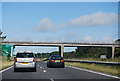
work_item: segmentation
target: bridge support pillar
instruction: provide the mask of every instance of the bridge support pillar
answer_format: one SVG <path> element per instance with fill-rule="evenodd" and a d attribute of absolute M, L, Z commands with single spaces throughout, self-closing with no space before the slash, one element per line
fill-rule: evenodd
<path fill-rule="evenodd" d="M 108 58 L 110 58 L 114 59 L 114 57 L 115 47 L 113 46 L 111 47 L 107 47 Z"/>
<path fill-rule="evenodd" d="M 59 53 L 63 58 L 64 54 L 64 45 L 60 45 L 62 46 L 59 46 Z"/>
<path fill-rule="evenodd" d="M 112 46 L 112 59 L 114 59 L 115 48 L 116 47 Z"/>

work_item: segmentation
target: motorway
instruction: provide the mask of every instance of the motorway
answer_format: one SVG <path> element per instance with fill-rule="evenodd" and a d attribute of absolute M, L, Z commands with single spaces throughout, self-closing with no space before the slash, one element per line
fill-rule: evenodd
<path fill-rule="evenodd" d="M 63 79 L 61 80 L 63 81 L 64 78 L 65 80 L 66 81 L 68 80 L 66 79 L 70 79 L 67 81 L 73 81 L 72 79 L 76 80 L 74 81 L 78 80 L 79 81 L 81 79 L 106 79 L 104 80 L 111 79 L 115 79 L 115 78 L 102 75 L 90 72 L 89 72 L 82 70 L 77 69 L 67 66 L 64 67 L 66 68 L 47 68 L 46 63 L 44 62 L 37 62 L 37 72 L 32 72 L 28 70 L 27 71 L 23 70 L 22 70 L 19 72 L 14 72 L 13 69 L 14 69 L 13 67 L 8 70 L 7 70 L 2 73 L 2 77 L 3 81 L 5 79 L 39 79 L 39 80 L 40 81 L 40 79 L 47 79 L 46 81 L 57 81 L 57 79 L 59 80 Z"/>

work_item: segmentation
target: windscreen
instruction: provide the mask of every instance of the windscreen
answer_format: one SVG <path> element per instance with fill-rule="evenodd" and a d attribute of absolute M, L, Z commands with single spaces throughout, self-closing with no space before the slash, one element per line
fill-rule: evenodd
<path fill-rule="evenodd" d="M 34 57 L 33 53 L 17 53 L 17 56 L 15 57 L 20 58 L 29 58 Z"/>
<path fill-rule="evenodd" d="M 54 56 L 50 58 L 53 60 L 63 60 L 63 58 L 59 56 Z"/>

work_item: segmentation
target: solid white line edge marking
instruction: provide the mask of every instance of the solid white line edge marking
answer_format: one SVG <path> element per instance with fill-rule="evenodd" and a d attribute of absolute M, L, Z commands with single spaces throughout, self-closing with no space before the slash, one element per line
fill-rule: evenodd
<path fill-rule="evenodd" d="M 52 81 L 54 81 L 54 79 L 52 78 L 49 79 Z"/>
<path fill-rule="evenodd" d="M 8 70 L 12 68 L 13 67 L 15 66 L 11 66 L 7 68 L 0 71 L 0 73 L 4 73 L 3 72 Z"/>
<path fill-rule="evenodd" d="M 98 74 L 101 75 L 102 75 L 114 78 L 120 79 L 120 77 L 115 76 L 106 74 L 104 73 L 93 71 L 89 70 L 76 67 L 70 66 L 65 65 L 68 67 L 76 69 L 85 71 Z"/>
<path fill-rule="evenodd" d="M 40 68 L 42 68 L 41 66 Z"/>

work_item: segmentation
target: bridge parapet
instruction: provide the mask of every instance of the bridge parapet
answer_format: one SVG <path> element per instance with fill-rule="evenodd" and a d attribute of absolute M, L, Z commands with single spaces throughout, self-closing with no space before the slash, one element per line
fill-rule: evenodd
<path fill-rule="evenodd" d="M 110 50 L 110 54 L 112 55 L 112 58 L 114 58 L 114 56 L 115 47 L 120 47 L 120 45 L 118 44 L 113 43 L 115 44 L 106 44 L 102 43 L 104 44 L 100 43 L 76 43 L 62 42 L 20 42 L 14 41 L 8 42 L 10 41 L 5 41 L 1 43 L 6 44 L 13 44 L 15 46 L 55 46 L 59 47 L 59 50 L 62 57 L 64 52 L 64 47 L 76 47 L 83 46 L 87 46 L 96 47 L 94 46 L 99 47 L 105 47 L 110 48 L 111 52 Z"/>
<path fill-rule="evenodd" d="M 119 45 L 115 43 L 82 43 L 78 42 L 80 43 L 76 42 L 28 42 L 22 41 L 24 42 L 14 41 L 4 41 L 1 43 L 8 43 L 21 44 L 75 44 L 88 45 Z"/>

